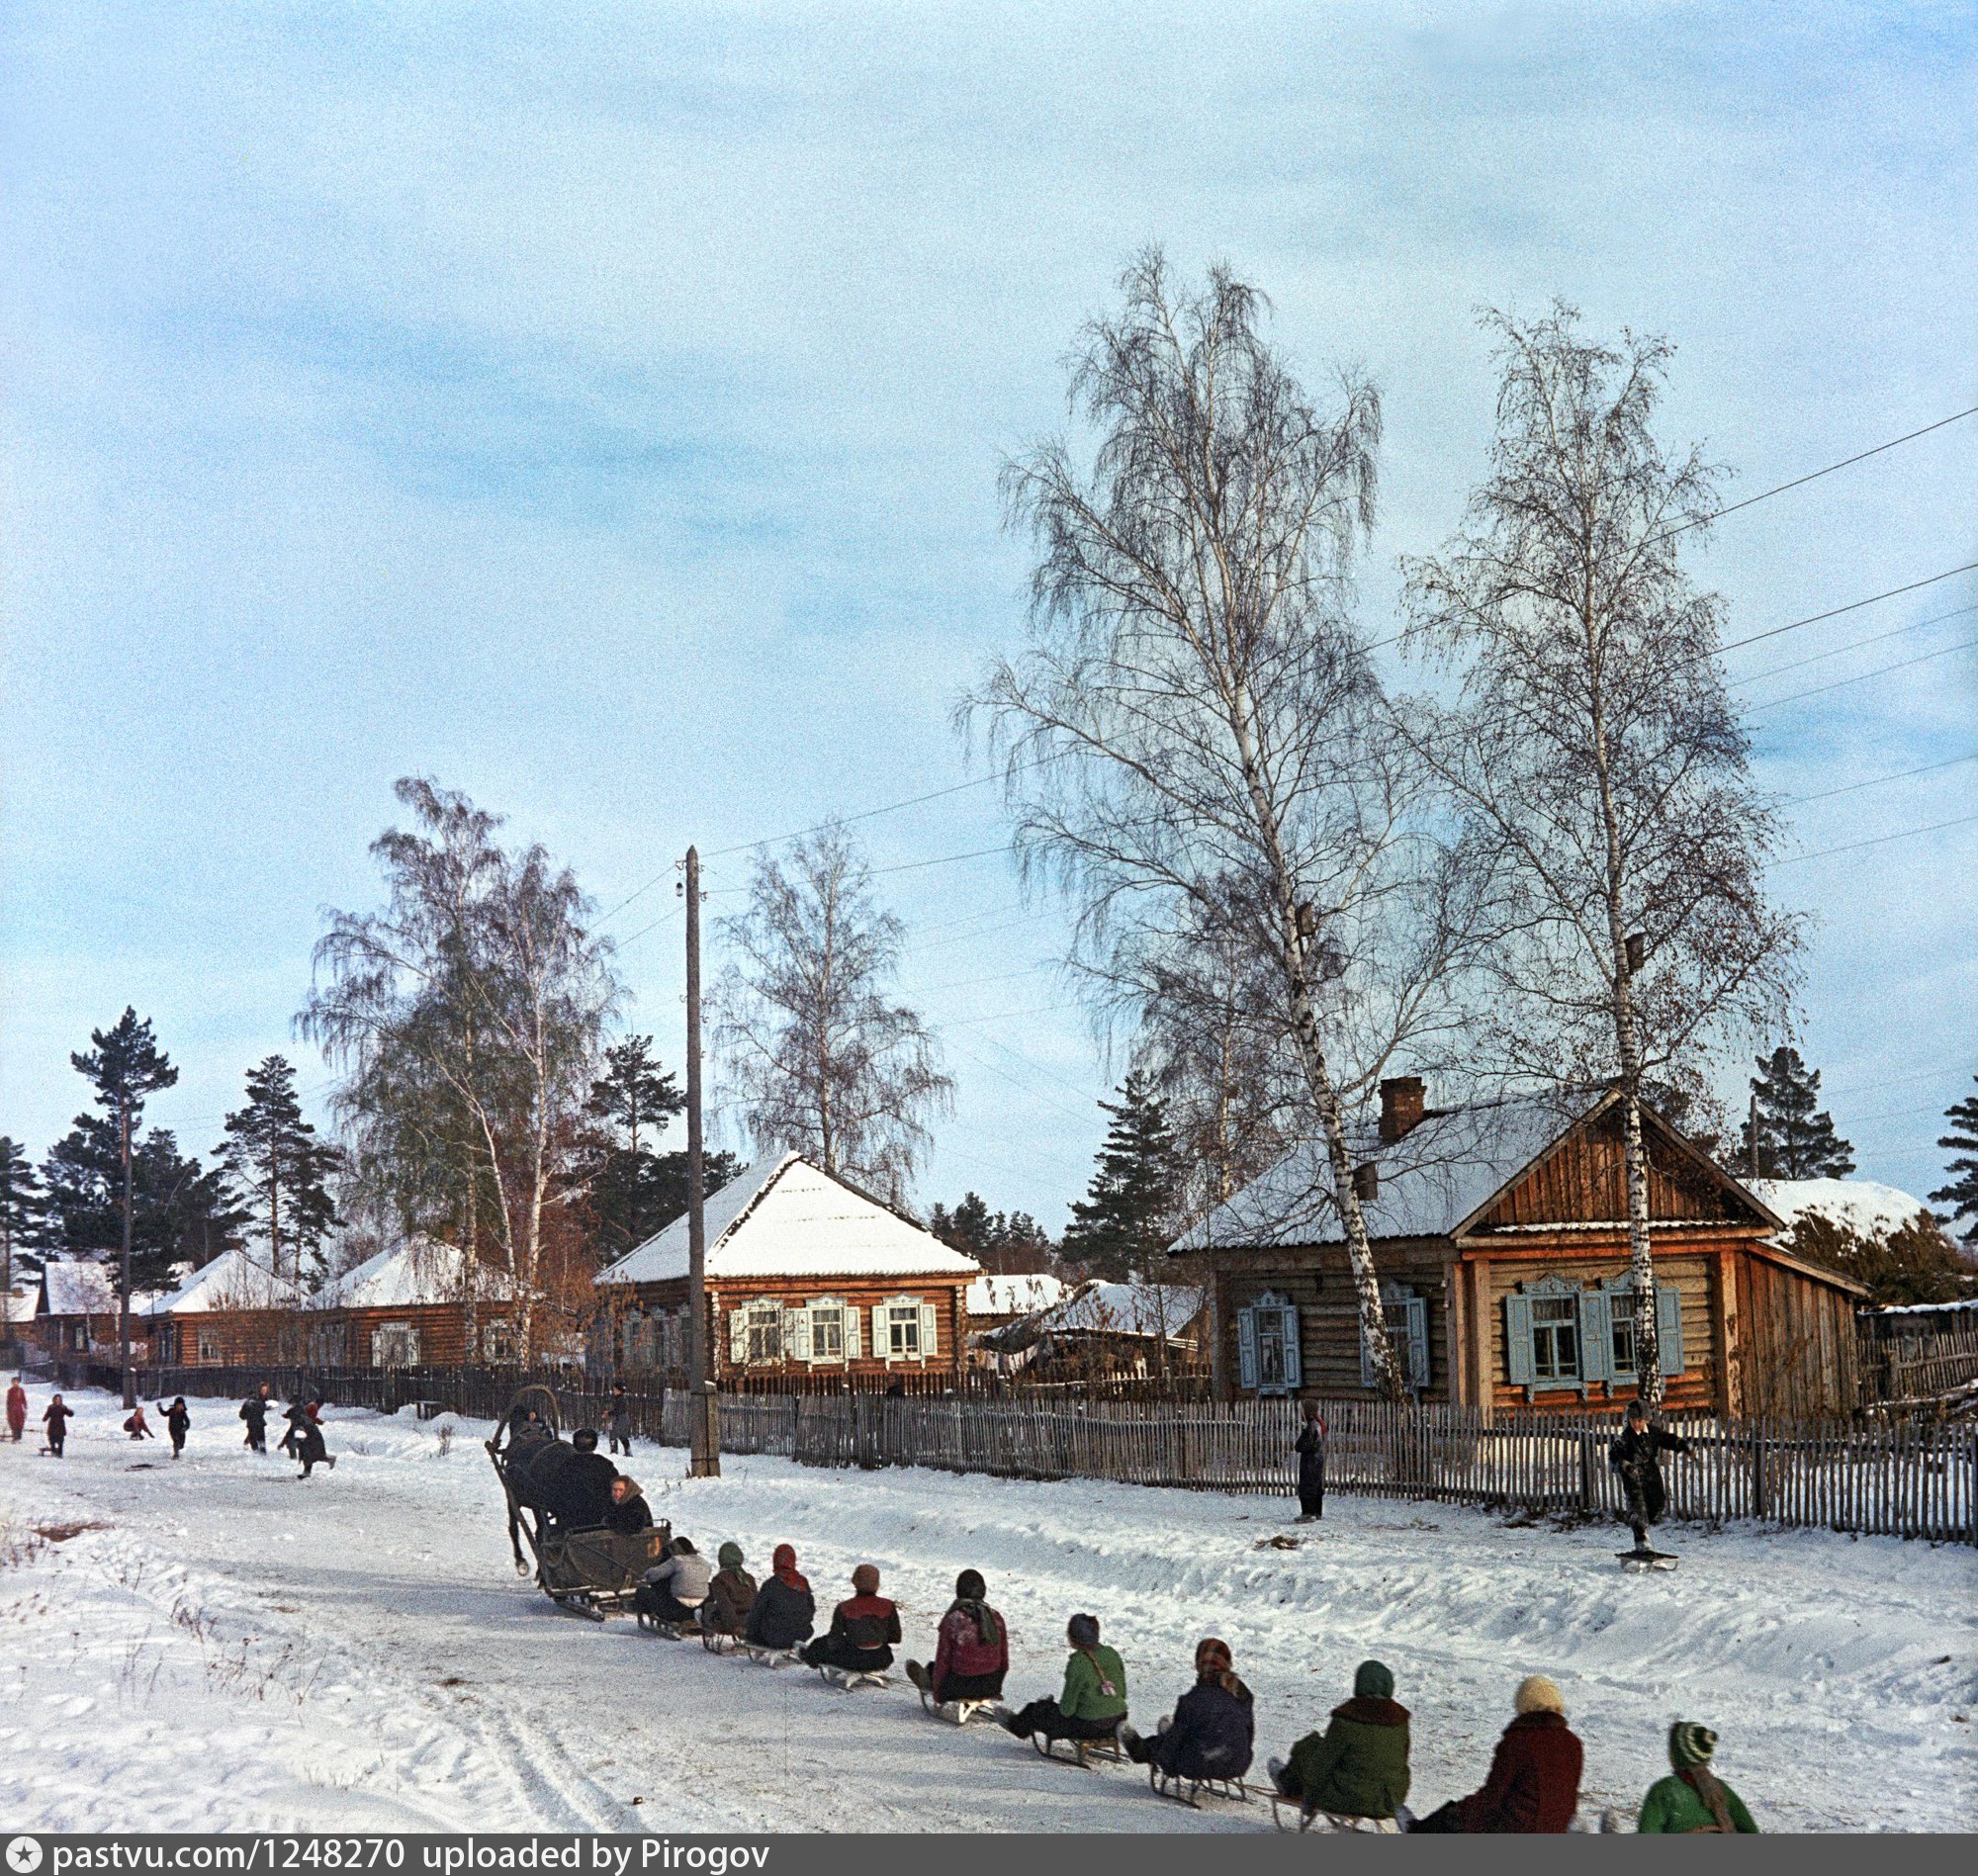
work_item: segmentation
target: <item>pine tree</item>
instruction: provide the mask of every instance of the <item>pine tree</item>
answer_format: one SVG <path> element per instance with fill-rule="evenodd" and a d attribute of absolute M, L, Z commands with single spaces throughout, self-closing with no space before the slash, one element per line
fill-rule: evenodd
<path fill-rule="evenodd" d="M 684 1112 L 685 1102 L 673 1075 L 654 1056 L 651 1035 L 633 1035 L 605 1051 L 606 1072 L 592 1084 L 584 1114 L 604 1125 L 589 1159 L 587 1193 L 603 1252 L 611 1259 L 623 1255 L 683 1212 L 688 1202 L 685 1153 L 660 1154 L 654 1147 L 672 1117 Z M 732 1155 L 709 1154 L 703 1169 L 706 1189 L 713 1192 L 740 1168 Z"/>
<path fill-rule="evenodd" d="M 18 1276 L 39 1274 L 41 1259 L 35 1253 L 45 1216 L 45 1198 L 34 1168 L 21 1148 L 10 1136 L 0 1135 L 0 1296 L 11 1296 Z M 0 1342 L 10 1339 L 5 1325 L 0 1323 Z"/>
<path fill-rule="evenodd" d="M 1761 1073 L 1749 1084 L 1755 1101 L 1755 1176 L 1781 1179 L 1843 1178 L 1855 1171 L 1850 1143 L 1838 1136 L 1830 1114 L 1817 1110 L 1821 1072 L 1808 1069 L 1796 1049 L 1782 1045 L 1756 1063 Z M 1753 1119 L 1748 1118 L 1741 1128 L 1740 1169 L 1751 1172 L 1754 1161 Z"/>
<path fill-rule="evenodd" d="M 1949 1206 L 1952 1224 L 1962 1217 L 1970 1220 L 1959 1241 L 1978 1251 L 1978 1094 L 1951 1105 L 1945 1116 L 1951 1129 L 1936 1143 L 1953 1154 L 1947 1166 L 1952 1177 L 1946 1185 L 1930 1195 L 1933 1203 Z"/>
<path fill-rule="evenodd" d="M 265 1246 L 268 1270 L 312 1288 L 321 1275 L 321 1246 L 338 1219 L 328 1182 L 343 1164 L 339 1149 L 317 1138 L 315 1127 L 304 1117 L 296 1093 L 293 1065 L 277 1053 L 247 1072 L 245 1084 L 249 1105 L 225 1117 L 225 1140 L 218 1149 L 225 1193 Z"/>
<path fill-rule="evenodd" d="M 1121 1102 L 1099 1104 L 1112 1119 L 1086 1199 L 1072 1204 L 1073 1220 L 1062 1241 L 1062 1257 L 1100 1276 L 1120 1281 L 1136 1271 L 1153 1273 L 1173 1233 L 1184 1174 L 1164 1106 L 1148 1076 L 1130 1073 L 1120 1089 Z"/>

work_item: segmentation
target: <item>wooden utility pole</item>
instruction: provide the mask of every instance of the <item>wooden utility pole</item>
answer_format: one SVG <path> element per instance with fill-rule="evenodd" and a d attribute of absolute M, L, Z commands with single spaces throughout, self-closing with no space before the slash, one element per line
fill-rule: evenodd
<path fill-rule="evenodd" d="M 122 1177 L 122 1239 L 120 1316 L 120 1359 L 124 1406 L 129 1409 L 136 1404 L 132 1354 L 131 1312 L 133 1238 L 133 1179 L 132 1168 L 130 1093 L 126 1087 L 120 1102 L 120 1122 Z"/>
<path fill-rule="evenodd" d="M 684 861 L 686 975 L 686 1097 L 688 1189 L 689 1436 L 691 1476 L 718 1476 L 720 1472 L 718 1400 L 709 1373 L 708 1326 L 705 1286 L 705 1260 L 699 908 L 700 892 L 697 849 L 689 847 Z"/>

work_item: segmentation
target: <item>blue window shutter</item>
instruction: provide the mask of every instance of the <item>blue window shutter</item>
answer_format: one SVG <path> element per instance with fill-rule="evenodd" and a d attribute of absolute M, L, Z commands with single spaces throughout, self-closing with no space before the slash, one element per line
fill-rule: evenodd
<path fill-rule="evenodd" d="M 1296 1304 L 1287 1304 L 1282 1309 L 1287 1386 L 1297 1390 L 1302 1385 L 1301 1319 Z"/>
<path fill-rule="evenodd" d="M 1512 1294 L 1504 1298 L 1506 1337 L 1506 1375 L 1511 1385 L 1530 1386 L 1533 1383 L 1532 1315 L 1530 1297 Z"/>
<path fill-rule="evenodd" d="M 1680 1376 L 1684 1371 L 1681 1320 L 1680 1295 L 1672 1284 L 1659 1284 L 1656 1291 L 1657 1306 L 1657 1326 L 1660 1366 L 1664 1377 Z"/>
<path fill-rule="evenodd" d="M 1612 1381 L 1612 1343 L 1609 1294 L 1603 1291 L 1583 1291 L 1579 1299 L 1581 1339 L 1581 1378 L 1588 1382 Z"/>
<path fill-rule="evenodd" d="M 1407 1373 L 1410 1385 L 1417 1389 L 1426 1389 L 1429 1385 L 1430 1369 L 1427 1323 L 1426 1299 L 1417 1295 L 1407 1297 L 1404 1304 L 1407 1342 Z"/>
<path fill-rule="evenodd" d="M 1255 1306 L 1250 1306 L 1237 1311 L 1240 1385 L 1246 1389 L 1255 1390 L 1258 1385 L 1258 1367 Z"/>

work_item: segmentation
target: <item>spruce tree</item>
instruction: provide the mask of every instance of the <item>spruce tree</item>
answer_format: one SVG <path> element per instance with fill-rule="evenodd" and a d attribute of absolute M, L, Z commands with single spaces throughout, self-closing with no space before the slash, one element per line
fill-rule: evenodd
<path fill-rule="evenodd" d="M 1782 1044 L 1756 1063 L 1761 1073 L 1749 1084 L 1755 1101 L 1755 1176 L 1781 1179 L 1843 1178 L 1855 1171 L 1850 1143 L 1838 1136 L 1831 1115 L 1817 1109 L 1821 1072 L 1808 1069 L 1796 1049 Z M 1753 1165 L 1753 1120 L 1748 1117 L 1741 1128 L 1740 1170 L 1750 1172 Z"/>
<path fill-rule="evenodd" d="M 38 1176 L 23 1150 L 10 1136 L 0 1135 L 0 1296 L 11 1296 L 18 1277 L 38 1274 L 42 1261 L 35 1253 L 45 1216 L 45 1201 Z M 0 1343 L 11 1339 L 7 1326 L 0 1323 Z"/>
<path fill-rule="evenodd" d="M 265 1246 L 268 1270 L 312 1289 L 321 1276 L 320 1247 L 338 1220 L 328 1182 L 342 1165 L 338 1148 L 319 1139 L 299 1106 L 293 1066 L 277 1053 L 248 1071 L 245 1081 L 248 1106 L 225 1117 L 224 1141 L 218 1149 L 225 1192 L 254 1236 Z"/>
<path fill-rule="evenodd" d="M 1953 1154 L 1947 1167 L 1951 1177 L 1947 1184 L 1930 1195 L 1933 1203 L 1948 1206 L 1953 1226 L 1960 1217 L 1970 1220 L 1959 1241 L 1978 1251 L 1978 1094 L 1951 1105 L 1944 1116 L 1951 1129 L 1936 1143 Z"/>
<path fill-rule="evenodd" d="M 605 1051 L 606 1072 L 593 1083 L 585 1108 L 588 1117 L 603 1124 L 589 1156 L 587 1195 L 604 1256 L 620 1257 L 684 1212 L 687 1203 L 687 1168 L 685 1152 L 660 1153 L 655 1146 L 673 1117 L 685 1111 L 684 1096 L 654 1054 L 651 1035 L 633 1035 Z M 731 1153 L 706 1154 L 703 1169 L 705 1189 L 711 1193 L 734 1176 L 741 1164 Z"/>
<path fill-rule="evenodd" d="M 1086 1199 L 1071 1204 L 1072 1219 L 1060 1246 L 1065 1261 L 1083 1266 L 1092 1274 L 1120 1281 L 1136 1272 L 1157 1274 L 1157 1262 L 1173 1233 L 1184 1174 L 1164 1105 L 1149 1077 L 1134 1072 L 1122 1084 L 1120 1102 L 1099 1104 L 1112 1119 Z"/>

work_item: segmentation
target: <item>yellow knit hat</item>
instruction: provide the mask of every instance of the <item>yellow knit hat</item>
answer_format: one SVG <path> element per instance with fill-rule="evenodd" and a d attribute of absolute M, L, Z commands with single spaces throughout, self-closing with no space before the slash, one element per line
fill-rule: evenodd
<path fill-rule="evenodd" d="M 1562 1693 L 1554 1681 L 1542 1675 L 1530 1675 L 1519 1683 L 1514 1698 L 1514 1708 L 1517 1715 L 1522 1716 L 1536 1712 L 1550 1712 L 1564 1716 L 1564 1702 Z"/>

